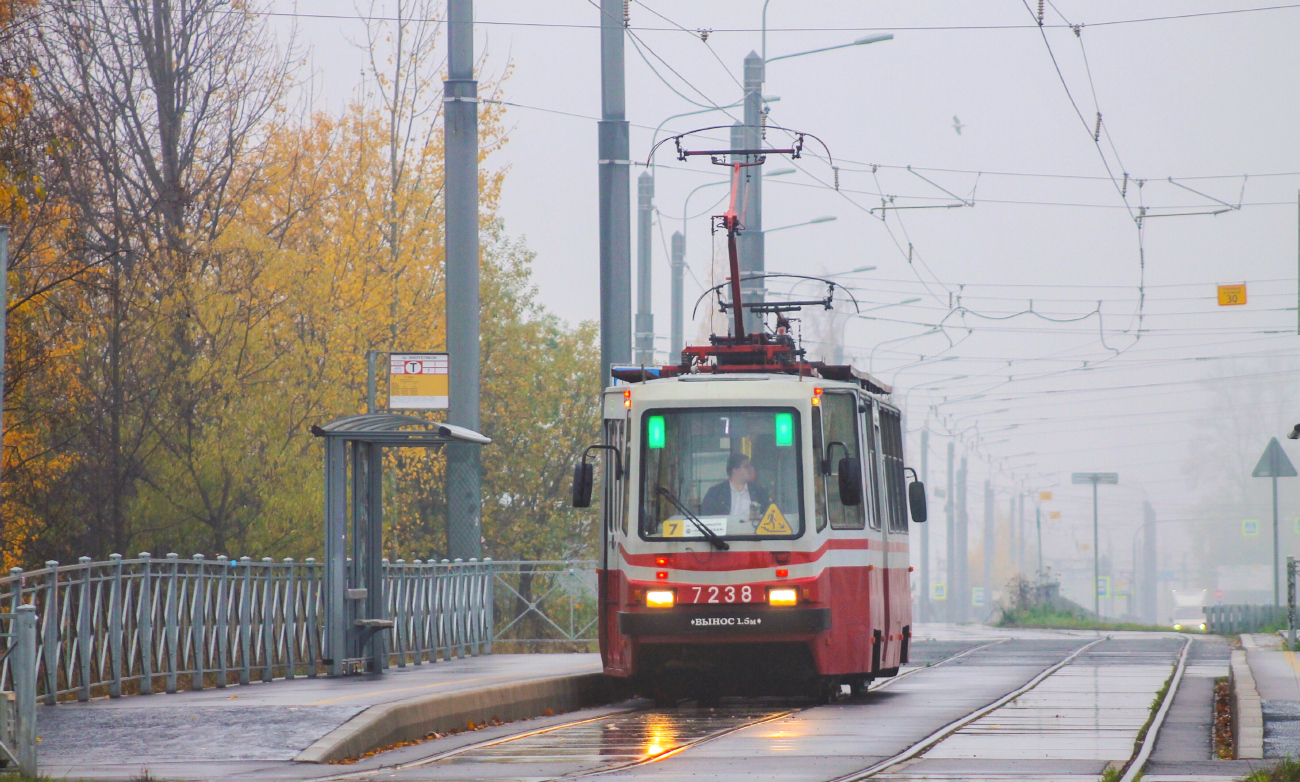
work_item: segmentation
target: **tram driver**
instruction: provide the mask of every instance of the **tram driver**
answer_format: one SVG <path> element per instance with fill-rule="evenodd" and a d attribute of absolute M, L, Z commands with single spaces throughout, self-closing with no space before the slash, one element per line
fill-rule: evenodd
<path fill-rule="evenodd" d="M 757 472 L 748 456 L 740 452 L 734 452 L 729 456 L 726 467 L 728 479 L 708 489 L 701 506 L 701 515 L 714 516 L 726 516 L 752 522 L 758 521 L 769 504 L 768 492 L 756 482 Z"/>

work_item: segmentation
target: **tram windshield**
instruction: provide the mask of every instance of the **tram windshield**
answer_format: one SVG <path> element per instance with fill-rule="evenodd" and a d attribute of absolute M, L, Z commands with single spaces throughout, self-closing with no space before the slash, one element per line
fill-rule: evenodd
<path fill-rule="evenodd" d="M 717 537 L 759 539 L 799 537 L 804 531 L 801 484 L 801 430 L 798 412 L 791 407 L 649 410 L 642 418 L 642 483 L 640 529 L 643 538 L 706 538 L 701 526 Z"/>

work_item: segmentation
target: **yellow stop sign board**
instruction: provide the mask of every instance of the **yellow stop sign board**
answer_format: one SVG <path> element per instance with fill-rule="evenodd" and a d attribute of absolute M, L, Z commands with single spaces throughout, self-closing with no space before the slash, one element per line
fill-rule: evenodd
<path fill-rule="evenodd" d="M 1218 306 L 1228 306 L 1245 305 L 1247 302 L 1247 293 L 1245 284 L 1218 285 Z"/>

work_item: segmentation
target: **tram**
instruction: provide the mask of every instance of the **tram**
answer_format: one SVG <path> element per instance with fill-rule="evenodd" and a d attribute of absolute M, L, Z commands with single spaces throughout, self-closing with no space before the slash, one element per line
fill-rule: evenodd
<path fill-rule="evenodd" d="M 925 488 L 914 478 L 907 486 L 902 419 L 887 385 L 850 367 L 808 361 L 793 337 L 786 313 L 812 302 L 829 307 L 835 284 L 826 300 L 811 302 L 742 302 L 735 236 L 742 230 L 736 213 L 733 205 L 719 220 L 728 233 L 731 277 L 718 290 L 719 306 L 730 313 L 731 334 L 712 336 L 710 345 L 685 348 L 680 365 L 613 368 L 617 384 L 602 391 L 603 441 L 588 448 L 574 468 L 573 503 L 582 508 L 591 504 L 595 459 L 602 459 L 599 642 L 605 673 L 628 680 L 636 690 L 665 703 L 688 696 L 708 700 L 727 695 L 794 694 L 830 699 L 846 684 L 860 692 L 875 678 L 893 676 L 908 659 L 912 625 L 908 523 L 926 521 Z M 744 313 L 776 324 L 746 334 Z"/>

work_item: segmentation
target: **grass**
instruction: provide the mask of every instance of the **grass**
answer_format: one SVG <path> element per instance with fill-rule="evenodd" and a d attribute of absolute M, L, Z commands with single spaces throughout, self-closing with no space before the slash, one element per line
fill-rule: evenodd
<path fill-rule="evenodd" d="M 1044 605 L 1005 610 L 996 625 L 1003 627 L 1011 627 L 1057 629 L 1152 631 L 1172 631 L 1169 627 L 1122 622 L 1104 622 L 1099 624 L 1087 614 Z"/>
<path fill-rule="evenodd" d="M 1300 782 L 1300 761 L 1286 758 L 1270 768 L 1256 770 L 1243 778 L 1242 782 Z"/>

